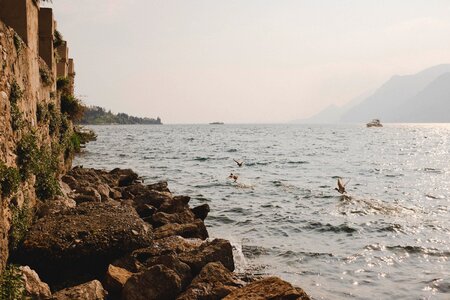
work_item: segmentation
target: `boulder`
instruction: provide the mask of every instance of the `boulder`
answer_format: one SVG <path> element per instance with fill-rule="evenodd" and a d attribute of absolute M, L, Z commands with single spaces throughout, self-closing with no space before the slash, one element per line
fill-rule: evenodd
<path fill-rule="evenodd" d="M 148 219 L 151 220 L 153 219 L 151 218 L 156 211 L 157 210 L 155 207 L 148 204 L 142 204 L 135 207 L 135 208 L 140 217 L 144 219 L 146 218 L 150 218 Z"/>
<path fill-rule="evenodd" d="M 107 292 L 103 288 L 102 284 L 98 280 L 94 280 L 89 282 L 76 286 L 64 289 L 55 293 L 51 299 L 56 300 L 70 300 L 74 299 L 93 300 L 102 300 L 106 298 Z"/>
<path fill-rule="evenodd" d="M 164 255 L 150 258 L 143 264 L 148 268 L 157 265 L 163 265 L 174 271 L 179 277 L 181 281 L 181 286 L 183 290 L 188 286 L 192 279 L 192 276 L 190 268 L 188 265 L 182 262 L 173 254 Z"/>
<path fill-rule="evenodd" d="M 61 279 L 60 274 L 64 273 L 66 278 L 79 275 L 83 276 L 80 280 L 90 280 L 104 275 L 110 262 L 136 249 L 151 246 L 151 232 L 148 225 L 140 219 L 133 207 L 118 205 L 111 201 L 102 203 L 87 202 L 80 204 L 75 208 L 61 214 L 52 214 L 39 219 L 30 229 L 21 247 L 17 253 L 16 260 L 36 269 L 45 281 L 51 284 L 57 284 Z"/>
<path fill-rule="evenodd" d="M 219 262 L 213 262 L 207 264 L 201 271 L 198 276 L 194 279 L 185 292 L 176 299 L 179 300 L 201 300 L 199 299 L 217 300 L 222 299 L 236 289 L 242 287 L 242 282 L 236 278 L 236 276 Z"/>
<path fill-rule="evenodd" d="M 132 252 L 132 253 L 114 261 L 112 264 L 115 266 L 123 268 L 131 272 L 136 273 L 142 271 L 144 268 L 144 264 L 149 261 L 149 259 L 165 255 L 176 254 L 183 252 L 189 251 L 199 247 L 203 242 L 202 240 L 198 239 L 186 239 L 179 236 L 173 236 L 157 240 L 154 240 L 152 246 L 147 248 L 139 249 Z"/>
<path fill-rule="evenodd" d="M 309 296 L 302 290 L 294 288 L 291 284 L 276 277 L 269 277 L 249 284 L 243 288 L 235 290 L 223 299 L 226 300 L 294 300 L 310 300 Z"/>
<path fill-rule="evenodd" d="M 165 200 L 158 208 L 159 211 L 167 213 L 177 213 L 189 209 L 189 208 L 188 204 L 190 200 L 190 196 L 172 196 L 174 197 L 169 197 L 165 199 Z"/>
<path fill-rule="evenodd" d="M 24 281 L 25 293 L 26 299 L 50 299 L 51 293 L 49 286 L 45 283 L 41 281 L 37 273 L 28 266 L 21 266 L 20 269 L 22 273 L 23 283 Z"/>
<path fill-rule="evenodd" d="M 36 214 L 38 218 L 40 218 L 53 214 L 62 214 L 76 207 L 76 201 L 72 199 L 68 198 L 58 197 L 56 199 L 52 200 L 48 200 L 38 205 L 37 213 Z"/>
<path fill-rule="evenodd" d="M 133 274 L 127 270 L 113 265 L 109 265 L 104 281 L 105 289 L 111 294 L 120 294 L 123 288 L 123 287 L 127 281 Z"/>
<path fill-rule="evenodd" d="M 164 225 L 173 223 L 182 224 L 193 223 L 195 220 L 195 216 L 193 212 L 189 210 L 184 210 L 184 211 L 177 213 L 172 213 L 172 214 L 161 212 L 156 212 L 152 217 L 152 225 L 155 227 L 159 227 Z"/>
<path fill-rule="evenodd" d="M 122 300 L 158 300 L 162 299 L 167 300 L 176 299 L 177 295 L 181 292 L 182 288 L 181 280 L 175 271 L 163 265 L 156 265 L 140 273 L 133 275 L 126 283 L 122 291 Z"/>
<path fill-rule="evenodd" d="M 145 193 L 135 196 L 133 200 L 134 200 L 136 206 L 138 206 L 146 204 L 158 208 L 165 202 L 167 202 L 171 201 L 172 197 L 173 196 L 169 193 L 165 192 L 161 192 L 153 190 L 147 190 Z"/>
<path fill-rule="evenodd" d="M 159 181 L 159 182 L 152 184 L 147 185 L 146 187 L 151 190 L 155 190 L 161 192 L 166 192 L 170 193 L 170 190 L 169 190 L 167 181 Z"/>
<path fill-rule="evenodd" d="M 187 264 L 191 267 L 193 274 L 198 274 L 204 266 L 211 262 L 221 262 L 228 270 L 233 271 L 235 267 L 233 258 L 232 247 L 229 241 L 221 239 L 214 239 L 213 241 L 203 243 L 199 247 L 186 252 L 180 253 L 178 257 L 181 261 Z"/>
<path fill-rule="evenodd" d="M 175 223 L 167 224 L 158 228 L 154 230 L 154 238 L 157 239 L 165 238 L 171 236 L 177 235 L 181 236 L 185 238 L 197 238 L 204 239 L 208 238 L 208 233 L 203 221 L 198 219 L 193 222 L 186 224 L 179 224 Z"/>
<path fill-rule="evenodd" d="M 205 220 L 207 216 L 210 211 L 210 208 L 208 204 L 205 204 L 195 207 L 192 209 L 191 210 L 195 216 L 195 217 L 200 219 L 204 221 Z"/>

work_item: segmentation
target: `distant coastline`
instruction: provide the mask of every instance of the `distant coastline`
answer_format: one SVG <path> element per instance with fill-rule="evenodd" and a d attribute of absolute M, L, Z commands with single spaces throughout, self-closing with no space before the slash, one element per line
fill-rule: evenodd
<path fill-rule="evenodd" d="M 131 116 L 125 113 L 121 113 L 115 114 L 110 111 L 106 111 L 106 109 L 98 106 L 90 106 L 85 109 L 84 115 L 79 124 L 84 125 L 130 125 L 134 124 L 157 125 L 163 125 L 161 120 L 158 116 L 156 119 L 144 117 L 144 118 L 139 117 Z"/>

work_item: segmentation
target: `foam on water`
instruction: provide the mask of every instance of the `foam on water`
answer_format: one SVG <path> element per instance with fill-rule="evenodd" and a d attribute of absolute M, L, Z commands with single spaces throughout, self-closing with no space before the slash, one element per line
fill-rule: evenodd
<path fill-rule="evenodd" d="M 77 158 L 75 163 L 91 167 L 110 169 L 117 167 L 133 168 L 148 181 L 167 180 L 173 193 L 191 195 L 191 206 L 207 203 L 212 207 L 206 223 L 212 236 L 226 238 L 232 242 L 238 271 L 255 274 L 275 274 L 303 288 L 316 299 L 450 299 L 450 141 L 450 125 L 389 125 L 383 128 L 368 129 L 359 125 L 325 126 L 278 125 L 233 125 L 213 126 L 203 125 L 167 126 L 92 126 L 98 135 L 98 141 L 88 145 L 86 151 Z M 333 190 L 338 176 L 351 180 L 347 188 L 350 197 L 342 197 Z M 240 175 L 237 184 L 227 178 L 231 172 Z M 244 160 L 245 164 L 240 169 L 232 159 Z"/>

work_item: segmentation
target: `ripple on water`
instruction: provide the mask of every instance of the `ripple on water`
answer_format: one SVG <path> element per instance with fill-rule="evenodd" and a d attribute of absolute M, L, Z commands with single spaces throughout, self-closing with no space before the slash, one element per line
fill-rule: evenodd
<path fill-rule="evenodd" d="M 117 167 L 132 168 L 150 181 L 169 180 L 170 188 L 175 194 L 185 194 L 192 197 L 192 205 L 208 203 L 212 209 L 205 222 L 211 234 L 240 241 L 247 237 L 251 242 L 242 243 L 243 260 L 236 262 L 238 266 L 257 274 L 274 274 L 296 283 L 317 299 L 450 299 L 448 272 L 450 268 L 450 210 L 447 201 L 450 197 L 450 173 L 447 167 L 450 160 L 450 125 L 396 125 L 390 124 L 379 130 L 370 130 L 360 125 L 313 126 L 293 125 L 239 125 L 216 127 L 198 125 L 150 126 L 95 126 L 99 140 L 88 145 L 86 151 L 76 158 L 75 164 L 110 169 Z M 352 197 L 342 200 L 333 189 L 340 177 L 351 180 L 347 189 Z M 239 171 L 238 185 L 227 179 L 228 173 Z M 246 164 L 238 169 L 231 158 L 244 159 Z"/>

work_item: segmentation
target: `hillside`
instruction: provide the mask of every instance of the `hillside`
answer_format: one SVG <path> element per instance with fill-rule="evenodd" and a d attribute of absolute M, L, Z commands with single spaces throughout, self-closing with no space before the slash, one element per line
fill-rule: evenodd
<path fill-rule="evenodd" d="M 374 118 L 378 118 L 385 122 L 402 122 L 403 119 L 396 116 L 403 108 L 408 106 L 408 102 L 429 86 L 438 77 L 445 73 L 450 72 L 450 65 L 438 65 L 413 75 L 399 76 L 394 76 L 377 90 L 373 95 L 365 99 L 364 101 L 350 109 L 342 116 L 341 121 L 346 122 L 365 122 Z M 409 111 L 415 115 L 420 115 L 420 111 L 415 112 Z M 412 122 L 416 122 L 414 118 L 407 118 Z"/>
<path fill-rule="evenodd" d="M 307 119 L 296 121 L 302 123 L 315 123 L 366 122 L 377 117 L 383 122 L 408 122 L 412 123 L 429 122 L 450 122 L 450 64 L 442 64 L 424 70 L 416 74 L 401 76 L 394 76 L 371 94 L 361 97 L 356 98 L 345 105 L 340 107 L 333 105 L 326 108 L 317 114 Z"/>
<path fill-rule="evenodd" d="M 129 114 L 121 113 L 115 114 L 110 111 L 106 111 L 103 107 L 93 106 L 91 107 L 86 107 L 83 118 L 81 119 L 80 124 L 87 125 L 97 125 L 120 124 L 142 124 L 161 125 L 162 123 L 160 118 L 158 116 L 156 119 L 150 118 L 143 118 L 132 116 L 127 115 Z"/>

